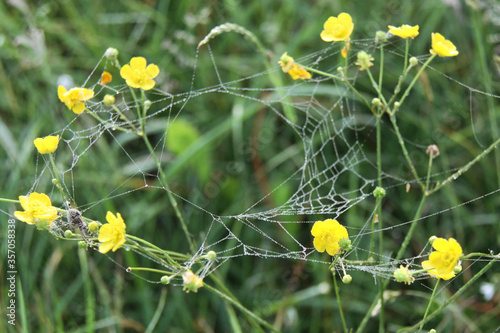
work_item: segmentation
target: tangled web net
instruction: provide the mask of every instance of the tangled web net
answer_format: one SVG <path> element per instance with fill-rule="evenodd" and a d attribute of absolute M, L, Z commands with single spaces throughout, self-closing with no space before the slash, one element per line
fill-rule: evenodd
<path fill-rule="evenodd" d="M 79 204 L 83 213 L 106 201 L 149 188 L 154 188 L 164 194 L 163 201 L 168 202 L 167 192 L 171 192 L 182 207 L 189 207 L 206 216 L 210 222 L 202 227 L 197 243 L 197 253 L 185 264 L 188 268 L 198 258 L 209 251 L 217 252 L 216 265 L 207 266 L 202 275 L 208 274 L 226 261 L 241 256 L 303 260 L 326 264 L 331 263 L 313 249 L 310 229 L 316 220 L 329 218 L 338 220 L 347 227 L 353 246 L 352 250 L 342 255 L 351 261 L 373 259 L 371 264 L 345 264 L 343 268 L 365 271 L 375 276 L 389 277 L 401 262 L 393 259 L 391 255 L 373 251 L 368 244 L 373 234 L 405 226 L 414 221 L 404 221 L 386 228 L 372 230 L 371 225 L 376 213 L 372 192 L 379 182 L 374 153 L 365 147 L 375 140 L 374 127 L 376 120 L 367 110 L 362 110 L 356 96 L 344 83 L 318 76 L 306 82 L 294 82 L 290 85 L 276 88 L 269 79 L 269 86 L 255 88 L 254 81 L 263 77 L 284 76 L 277 64 L 268 70 L 238 80 L 224 81 L 218 67 L 217 55 L 212 54 L 208 40 L 205 46 L 212 60 L 214 76 L 219 82 L 209 87 L 197 87 L 197 68 L 193 72 L 191 91 L 174 95 L 156 88 L 148 92 L 148 98 L 152 103 L 150 110 L 144 117 L 147 123 L 154 119 L 163 119 L 163 134 L 151 144 L 160 162 L 167 153 L 165 146 L 166 135 L 181 113 L 199 98 L 208 94 L 215 94 L 257 105 L 256 109 L 270 110 L 276 119 L 294 132 L 301 146 L 300 162 L 288 178 L 273 188 L 260 199 L 242 211 L 229 215 L 219 215 L 180 195 L 161 182 L 158 171 L 148 169 L 146 161 L 130 153 L 124 142 L 134 135 L 126 132 L 139 130 L 142 118 L 124 118 L 122 114 L 134 115 L 136 106 L 128 86 L 106 87 L 97 84 L 93 87 L 97 96 L 102 96 L 107 89 L 116 89 L 116 106 L 123 114 L 95 99 L 87 103 L 88 110 L 71 121 L 59 134 L 73 154 L 68 169 L 63 171 L 64 186 L 72 194 L 79 185 L 74 177 L 75 169 L 83 156 L 90 153 L 94 144 L 105 137 L 111 138 L 112 144 L 117 144 L 130 163 L 128 173 L 130 177 L 103 198 L 91 203 Z M 340 50 L 336 45 L 307 56 L 299 61 L 311 67 L 322 66 L 322 70 L 334 73 Z M 365 200 L 373 200 L 371 212 L 360 226 L 352 226 L 342 218 L 351 209 Z M 389 189 L 407 186 L 415 182 L 408 174 L 404 176 L 383 173 L 384 186 Z M 270 207 L 266 199 L 283 186 L 293 187 L 293 194 L 282 204 Z M 377 46 L 374 40 L 354 40 L 351 48 L 376 50 Z M 427 246 L 419 255 L 403 260 L 411 266 L 416 260 L 428 255 L 431 247 Z M 88 112 L 98 117 L 102 122 L 84 122 L 82 118 L 88 117 Z M 486 94 L 455 81 L 470 93 Z M 353 71 L 348 78 L 354 85 L 360 73 Z M 470 199 L 474 201 L 498 192 L 498 190 Z M 432 177 L 452 174 L 460 166 Z M 403 50 L 397 49 L 392 54 L 402 57 Z M 94 71 L 100 72 L 104 56 Z M 137 176 L 143 180 L 141 184 L 136 184 Z M 444 208 L 439 214 L 456 207 Z M 90 78 L 96 75 L 91 73 L 87 86 L 91 85 Z M 128 183 L 135 181 L 133 188 Z M 146 160 L 154 159 L 151 155 Z"/>

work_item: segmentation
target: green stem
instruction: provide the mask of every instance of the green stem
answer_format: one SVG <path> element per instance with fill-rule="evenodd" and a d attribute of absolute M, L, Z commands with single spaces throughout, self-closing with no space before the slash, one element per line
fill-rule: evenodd
<path fill-rule="evenodd" d="M 406 38 L 405 41 L 406 42 L 405 47 L 405 53 L 404 66 L 403 75 L 407 74 L 406 73 L 408 61 L 409 45 L 409 38 Z"/>
<path fill-rule="evenodd" d="M 151 154 L 154 160 L 158 170 L 162 184 L 166 191 L 167 195 L 177 217 L 181 223 L 181 227 L 183 231 L 188 242 L 189 248 L 192 254 L 196 252 L 194 244 L 191 238 L 186 224 L 182 215 L 180 211 L 176 200 L 170 189 L 166 178 L 160 163 L 148 138 L 145 132 L 144 133 L 143 138 L 149 151 Z"/>
<path fill-rule="evenodd" d="M 413 222 L 396 256 L 395 261 L 400 260 L 403 256 L 405 251 L 409 244 L 417 224 L 419 223 L 415 220 L 418 220 L 420 218 L 427 196 L 423 194 L 421 201 L 414 217 Z"/>
<path fill-rule="evenodd" d="M 5 202 L 14 203 L 18 203 L 21 201 L 17 200 L 2 198 L 0 198 L 0 201 Z"/>
<path fill-rule="evenodd" d="M 430 298 L 423 318 L 419 327 L 418 333 L 420 333 L 422 329 L 428 313 L 433 302 L 436 291 L 439 285 L 440 279 L 437 279 L 437 281 L 434 288 Z"/>
<path fill-rule="evenodd" d="M 438 55 L 434 54 L 424 63 L 420 69 L 411 82 L 409 86 L 408 86 L 399 102 L 401 106 L 402 105 L 404 101 L 420 76 L 428 65 L 428 64 Z M 399 108 L 394 108 L 393 115 L 398 109 Z"/>
<path fill-rule="evenodd" d="M 490 145 L 490 146 L 468 163 L 441 183 L 437 184 L 435 188 L 431 191 L 426 191 L 427 195 L 429 195 L 435 192 L 450 182 L 457 179 L 460 176 L 465 172 L 469 170 L 471 167 L 494 149 L 495 149 L 498 144 L 500 144 L 500 138 L 498 138 L 495 142 Z"/>
<path fill-rule="evenodd" d="M 225 300 L 227 301 L 239 309 L 248 316 L 250 317 L 257 322 L 271 330 L 273 332 L 279 332 L 273 326 L 261 318 L 245 307 L 234 298 L 205 283 L 204 282 L 204 287 L 208 290 Z"/>
<path fill-rule="evenodd" d="M 370 68 L 367 68 L 367 73 L 372 84 L 377 93 L 379 98 L 386 107 L 387 105 L 387 101 L 386 101 L 384 96 L 383 95 L 380 87 L 375 81 L 371 72 Z"/>
<path fill-rule="evenodd" d="M 420 180 L 416 170 L 414 167 L 407 150 L 402 136 L 399 130 L 397 123 L 395 114 L 391 114 L 390 119 L 396 134 L 399 143 L 403 152 L 403 154 L 406 160 L 415 179 L 417 181 L 421 188 L 423 192 L 425 192 L 425 188 L 423 183 Z"/>
<path fill-rule="evenodd" d="M 61 193 L 61 194 L 63 201 L 68 202 L 69 194 L 68 195 L 63 187 L 62 183 L 60 179 L 58 170 L 57 169 L 53 155 L 54 154 L 49 154 L 49 159 L 51 164 L 52 170 L 52 172 L 56 180 L 56 186 L 59 190 Z"/>
<path fill-rule="evenodd" d="M 383 81 L 384 63 L 384 47 L 383 43 L 380 47 L 380 63 L 379 80 L 378 85 L 380 88 L 381 89 Z"/>
<path fill-rule="evenodd" d="M 345 333 L 348 333 L 347 327 L 343 312 L 341 302 L 340 293 L 339 295 L 339 290 L 336 279 L 336 274 L 334 270 L 332 276 L 333 274 L 334 287 L 337 300 L 339 308 L 339 310 L 343 326 L 344 330 Z"/>
<path fill-rule="evenodd" d="M 180 266 L 176 261 L 171 258 L 169 254 L 162 249 L 155 245 L 141 238 L 128 234 L 127 233 L 126 238 L 142 243 L 158 251 L 162 254 L 163 254 L 170 264 L 176 268 L 179 268 Z"/>
<path fill-rule="evenodd" d="M 171 272 L 162 270 L 149 268 L 145 267 L 129 267 L 128 266 L 127 271 L 146 271 L 163 274 L 164 275 L 172 274 Z"/>

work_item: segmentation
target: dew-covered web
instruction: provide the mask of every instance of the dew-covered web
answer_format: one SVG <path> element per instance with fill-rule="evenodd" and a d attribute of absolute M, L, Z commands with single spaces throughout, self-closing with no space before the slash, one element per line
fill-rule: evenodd
<path fill-rule="evenodd" d="M 103 57 L 84 86 L 93 87 L 97 97 L 114 90 L 116 98 L 115 107 L 105 105 L 96 97 L 87 103 L 88 110 L 75 118 L 58 133 L 63 138 L 65 147 L 71 151 L 73 157 L 62 172 L 65 189 L 73 195 L 80 183 L 76 174 L 81 159 L 87 154 L 92 154 L 94 146 L 99 140 L 109 140 L 111 145 L 119 146 L 122 156 L 128 161 L 126 165 L 128 178 L 110 192 L 89 203 L 78 202 L 80 211 L 91 213 L 93 207 L 103 204 L 107 201 L 151 188 L 158 190 L 164 201 L 168 202 L 167 194 L 171 192 L 181 208 L 187 207 L 205 216 L 210 222 L 197 231 L 196 254 L 184 264 L 188 267 L 198 258 L 209 251 L 217 252 L 216 264 L 206 268 L 202 275 L 208 274 L 227 261 L 243 256 L 253 256 L 261 258 L 293 259 L 330 264 L 326 256 L 319 255 L 312 245 L 311 226 L 318 219 L 338 219 L 348 230 L 354 248 L 341 256 L 352 261 L 374 259 L 370 265 L 344 264 L 345 269 L 363 271 L 376 276 L 389 276 L 402 262 L 393 260 L 393 255 L 370 250 L 369 241 L 373 234 L 406 226 L 414 221 L 404 221 L 373 232 L 371 226 L 377 210 L 372 193 L 379 181 L 374 150 L 366 149 L 375 139 L 375 118 L 368 110 L 364 110 L 357 96 L 342 82 L 316 75 L 309 81 L 292 81 L 276 63 L 268 70 L 227 82 L 219 69 L 219 56 L 211 51 L 210 38 L 196 51 L 197 60 L 203 47 L 211 58 L 212 70 L 216 83 L 207 87 L 198 87 L 198 69 L 195 65 L 190 92 L 173 94 L 156 88 L 146 93 L 152 104 L 146 116 L 137 119 L 136 104 L 128 86 L 104 87 L 93 82 L 107 60 Z M 285 180 L 271 188 L 269 192 L 241 211 L 230 215 L 219 215 L 177 193 L 162 182 L 158 170 L 150 167 L 153 155 L 136 157 L 126 145 L 135 134 L 129 133 L 140 129 L 142 120 L 160 125 L 159 135 L 151 143 L 158 159 L 162 162 L 166 156 L 165 139 L 170 127 L 193 102 L 209 94 L 218 94 L 222 98 L 240 100 L 266 110 L 296 136 L 300 144 L 300 161 Z M 341 47 L 334 45 L 296 60 L 302 64 L 335 74 Z M 415 185 L 415 180 L 408 175 L 384 173 L 381 178 L 387 190 Z M 355 227 L 344 219 L 349 210 L 366 200 L 371 200 L 371 212 Z M 292 188 L 292 193 L 283 204 L 269 207 L 267 198 L 284 186 Z M 351 49 L 378 51 L 375 40 L 352 40 Z M 277 88 L 269 79 L 267 85 L 255 86 L 254 82 L 273 76 L 281 76 L 285 86 Z M 427 244 L 416 257 L 404 258 L 403 262 L 411 266 L 430 253 L 431 249 Z M 442 74 L 452 84 L 459 85 L 469 94 L 486 94 Z M 443 180 L 463 165 L 458 165 L 449 170 L 430 175 Z M 347 78 L 354 86 L 360 75 L 353 67 Z M 388 52 L 402 58 L 404 51 L 396 47 Z M 477 201 L 488 195 L 498 195 L 499 190 L 471 198 Z M 420 219 L 452 210 L 459 204 L 425 216 Z M 35 184 L 49 169 L 48 165 L 39 172 Z M 351 52 L 349 63 L 355 63 L 355 52 Z M 409 134 L 405 139 L 412 146 L 412 138 Z M 418 59 L 423 63 L 425 56 Z M 489 96 L 496 99 L 500 96 Z"/>

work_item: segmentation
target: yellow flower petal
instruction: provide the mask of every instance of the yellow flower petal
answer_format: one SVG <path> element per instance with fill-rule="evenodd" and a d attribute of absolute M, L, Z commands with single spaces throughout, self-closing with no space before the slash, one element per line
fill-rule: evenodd
<path fill-rule="evenodd" d="M 400 27 L 396 27 L 388 25 L 389 30 L 389 34 L 390 33 L 404 39 L 408 38 L 412 38 L 412 39 L 419 35 L 419 27 L 418 25 L 414 26 L 407 25 L 403 25 Z"/>
<path fill-rule="evenodd" d="M 99 250 L 101 253 L 105 253 L 111 250 L 114 252 L 120 248 L 126 241 L 125 236 L 125 232 L 126 226 L 123 219 L 118 212 L 116 216 L 112 213 L 108 211 L 106 217 L 108 224 L 104 224 L 99 231 L 98 239 L 101 244 L 99 246 Z"/>
<path fill-rule="evenodd" d="M 14 214 L 15 217 L 21 221 L 25 222 L 29 224 L 34 224 L 39 221 L 48 221 L 47 227 L 51 225 L 49 224 L 57 218 L 57 209 L 52 206 L 50 199 L 46 194 L 42 193 L 33 192 L 28 196 L 20 196 L 19 198 L 21 205 L 25 211 L 16 211 Z"/>
<path fill-rule="evenodd" d="M 138 70 L 144 70 L 146 69 L 146 65 L 147 63 L 145 58 L 143 57 L 133 57 L 130 62 L 130 65 L 133 69 Z"/>
<path fill-rule="evenodd" d="M 342 252 L 342 249 L 340 248 L 339 241 L 345 238 L 348 238 L 348 234 L 347 229 L 343 226 L 337 221 L 332 219 L 328 219 L 324 221 L 317 221 L 313 226 L 311 233 L 314 237 L 313 244 L 315 248 L 318 252 L 323 252 L 326 250 L 329 255 L 333 256 Z"/>
<path fill-rule="evenodd" d="M 57 149 L 59 141 L 59 135 L 57 136 L 49 136 L 42 138 L 38 138 L 34 140 L 34 144 L 36 148 L 40 154 L 48 154 L 52 153 Z"/>
<path fill-rule="evenodd" d="M 327 42 L 338 41 L 342 41 L 347 40 L 350 36 L 353 30 L 354 26 L 352 19 L 350 15 L 346 13 L 342 13 L 337 17 L 329 17 L 324 24 L 324 29 L 320 35 L 321 39 Z"/>
<path fill-rule="evenodd" d="M 146 90 L 152 89 L 155 85 L 154 78 L 158 76 L 160 71 L 157 65 L 151 64 L 146 67 L 147 62 L 145 58 L 141 57 L 135 57 L 131 59 L 130 63 L 123 66 L 120 71 L 120 74 L 124 80 L 125 79 L 127 85 L 133 88 L 140 88 Z"/>
<path fill-rule="evenodd" d="M 462 255 L 462 249 L 459 243 L 455 239 L 451 238 L 447 240 L 442 238 L 436 238 L 431 246 L 436 250 L 429 255 L 429 260 L 422 262 L 422 267 L 425 269 L 432 269 L 427 272 L 432 276 L 439 279 L 449 280 L 455 276 L 454 270 L 457 265 L 461 255 Z"/>
<path fill-rule="evenodd" d="M 436 54 L 441 57 L 448 57 L 457 56 L 459 53 L 456 48 L 454 44 L 450 41 L 445 39 L 445 37 L 438 33 L 432 33 L 432 48 L 430 51 L 431 54 Z"/>

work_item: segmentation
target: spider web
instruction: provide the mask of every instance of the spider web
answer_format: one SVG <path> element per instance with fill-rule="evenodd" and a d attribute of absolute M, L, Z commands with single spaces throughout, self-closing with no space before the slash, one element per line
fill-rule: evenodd
<path fill-rule="evenodd" d="M 307 82 L 294 82 L 288 86 L 276 88 L 271 85 L 255 88 L 254 81 L 273 75 L 286 76 L 277 65 L 268 70 L 236 80 L 225 81 L 209 43 L 206 44 L 218 83 L 207 87 L 197 87 L 197 67 L 193 72 L 191 91 L 174 95 L 156 88 L 147 94 L 152 103 L 151 110 L 143 119 L 125 119 L 112 108 L 94 100 L 87 103 L 88 110 L 75 118 L 59 132 L 72 156 L 67 168 L 62 171 L 65 188 L 73 194 L 80 185 L 75 176 L 80 160 L 88 154 L 92 154 L 94 145 L 100 140 L 108 140 L 120 147 L 122 154 L 128 161 L 129 177 L 104 197 L 90 203 L 80 204 L 80 209 L 85 212 L 107 201 L 147 189 L 158 189 L 167 203 L 167 192 L 171 192 L 182 207 L 188 207 L 206 216 L 211 222 L 195 232 L 202 234 L 197 243 L 197 251 L 185 265 L 189 267 L 202 255 L 212 250 L 217 253 L 216 265 L 206 267 L 202 275 L 208 274 L 227 261 L 242 256 L 302 260 L 325 264 L 331 263 L 313 249 L 310 229 L 315 221 L 328 218 L 337 219 L 347 227 L 354 248 L 342 256 L 351 260 L 365 260 L 368 256 L 374 259 L 371 265 L 345 265 L 346 270 L 364 271 L 375 276 L 389 277 L 400 262 L 388 255 L 371 250 L 367 244 L 372 234 L 400 228 L 414 221 L 404 221 L 380 230 L 372 230 L 370 226 L 378 207 L 373 207 L 360 226 L 351 226 L 343 221 L 344 214 L 372 196 L 372 192 L 378 183 L 375 156 L 367 147 L 367 138 L 375 140 L 374 129 L 376 119 L 366 110 L 358 110 L 357 98 L 344 83 L 317 76 Z M 161 162 L 166 155 L 165 139 L 170 127 L 178 120 L 183 111 L 199 98 L 211 94 L 217 94 L 256 105 L 271 112 L 274 118 L 294 133 L 301 146 L 300 161 L 290 176 L 242 211 L 229 215 L 217 214 L 171 190 L 161 180 L 157 170 L 150 170 L 151 156 L 138 158 L 125 144 L 134 134 L 118 132 L 118 128 L 132 131 L 141 127 L 141 121 L 161 120 L 163 134 L 152 145 Z M 336 69 L 333 59 L 338 59 L 340 49 L 335 45 L 300 59 L 300 63 L 334 73 Z M 102 96 L 107 89 L 115 90 L 117 98 L 115 105 L 124 114 L 133 115 L 136 107 L 128 86 L 106 87 L 97 84 L 93 86 L 97 96 Z M 382 178 L 387 191 L 405 187 L 416 182 L 410 177 L 383 173 Z M 283 203 L 270 208 L 267 199 L 284 186 L 293 188 L 293 194 Z M 374 40 L 353 40 L 351 48 L 377 50 Z M 431 250 L 428 244 L 418 255 L 404 260 L 409 265 L 426 256 Z M 452 83 L 459 85 L 471 94 L 487 94 L 450 78 Z M 47 163 L 37 176 L 33 189 L 37 187 L 44 174 L 50 170 Z M 84 121 L 90 112 L 102 119 L 101 123 Z M 431 176 L 439 179 L 456 171 L 458 167 Z M 492 195 L 499 195 L 498 190 L 472 198 L 470 202 Z M 355 83 L 360 73 L 352 71 L 348 73 L 350 82 Z M 457 205 L 421 218 L 426 219 L 435 214 L 440 214 L 461 206 Z M 99 72 L 106 61 L 104 56 L 93 71 Z M 393 54 L 402 57 L 402 50 L 396 49 Z M 294 110 L 295 120 L 285 110 Z M 92 71 L 86 84 L 91 85 Z M 143 180 L 137 185 L 137 176 Z M 325 88 L 329 97 L 325 99 Z M 355 61 L 351 55 L 350 64 Z M 198 61 L 199 49 L 195 57 Z M 500 96 L 490 95 L 496 99 Z"/>

